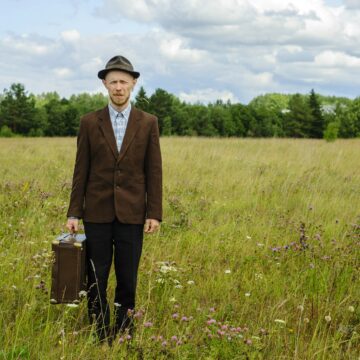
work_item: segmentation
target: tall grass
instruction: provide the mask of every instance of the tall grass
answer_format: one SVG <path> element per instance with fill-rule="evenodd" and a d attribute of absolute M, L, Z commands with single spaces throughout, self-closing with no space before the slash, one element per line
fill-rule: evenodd
<path fill-rule="evenodd" d="M 93 343 L 92 330 L 88 323 L 85 302 L 76 307 L 49 304 L 51 260 L 51 240 L 64 230 L 75 152 L 75 139 L 0 139 L 0 325 L 0 359 L 300 359 L 359 359 L 360 287 L 359 274 L 360 216 L 360 174 L 359 165 L 360 141 L 353 140 L 330 143 L 306 140 L 285 140 L 162 138 L 164 176 L 164 219 L 160 233 L 145 237 L 143 253 L 140 267 L 135 318 L 137 329 L 134 339 L 118 338 L 112 347 L 99 346 Z M 113 299 L 115 280 L 112 273 L 109 288 L 109 299 Z"/>

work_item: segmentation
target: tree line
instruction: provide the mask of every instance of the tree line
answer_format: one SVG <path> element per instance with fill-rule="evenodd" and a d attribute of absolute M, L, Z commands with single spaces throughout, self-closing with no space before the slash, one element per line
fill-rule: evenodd
<path fill-rule="evenodd" d="M 325 138 L 332 141 L 338 137 L 345 138 L 360 137 L 360 96 L 352 100 L 347 98 L 322 96 L 311 90 L 309 94 L 280 94 L 274 93 L 257 96 L 248 104 L 224 102 L 220 100 L 206 105 L 200 103 L 192 104 L 184 102 L 174 95 L 162 89 L 157 89 L 152 95 L 148 96 L 144 88 L 140 87 L 133 102 L 135 106 L 145 111 L 155 114 L 159 120 L 160 135 L 223 137 L 280 137 L 303 138 Z M 69 99 L 60 97 L 57 92 L 50 92 L 38 95 L 29 94 L 22 84 L 14 83 L 0 95 L 0 136 L 75 136 L 78 130 L 80 117 L 86 113 L 104 107 L 108 102 L 107 96 L 100 94 L 92 94 L 84 93 L 70 96 Z"/>

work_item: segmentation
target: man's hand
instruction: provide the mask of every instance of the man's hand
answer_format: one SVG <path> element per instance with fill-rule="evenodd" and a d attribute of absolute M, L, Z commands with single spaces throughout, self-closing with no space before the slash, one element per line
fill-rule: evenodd
<path fill-rule="evenodd" d="M 146 219 L 146 221 L 144 227 L 144 232 L 147 233 L 153 233 L 159 229 L 160 228 L 160 224 L 158 220 L 154 219 Z"/>
<path fill-rule="evenodd" d="M 73 234 L 78 232 L 79 224 L 79 220 L 77 219 L 69 218 L 66 225 L 67 229 Z"/>

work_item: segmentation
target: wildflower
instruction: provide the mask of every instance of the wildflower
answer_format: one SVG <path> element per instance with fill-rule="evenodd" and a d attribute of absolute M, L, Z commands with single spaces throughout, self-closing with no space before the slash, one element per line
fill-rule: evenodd
<path fill-rule="evenodd" d="M 176 288 L 180 289 L 184 287 L 180 284 L 176 285 L 175 284 L 175 288 Z"/>
<path fill-rule="evenodd" d="M 349 306 L 348 309 L 349 312 L 353 313 L 355 310 L 354 306 Z"/>
<path fill-rule="evenodd" d="M 304 306 L 302 305 L 298 305 L 297 309 L 301 311 L 302 313 L 304 310 Z"/>
<path fill-rule="evenodd" d="M 115 307 L 121 307 L 121 304 L 120 304 L 116 302 L 114 304 Z"/>
<path fill-rule="evenodd" d="M 228 325 L 222 325 L 221 328 L 223 330 L 227 330 L 228 329 Z"/>
<path fill-rule="evenodd" d="M 225 269 L 225 274 L 230 274 L 231 272 L 230 268 L 229 270 L 228 268 L 226 271 Z"/>
<path fill-rule="evenodd" d="M 264 244 L 262 243 L 257 243 L 257 246 L 260 247 L 264 247 Z"/>
<path fill-rule="evenodd" d="M 86 297 L 87 293 L 87 292 L 83 290 L 79 292 L 79 297 L 81 298 Z"/>
<path fill-rule="evenodd" d="M 215 312 L 215 308 L 213 307 L 212 307 L 208 310 L 211 312 Z"/>
<path fill-rule="evenodd" d="M 274 321 L 277 323 L 282 324 L 286 324 L 286 321 L 281 319 L 275 319 Z"/>
<path fill-rule="evenodd" d="M 125 339 L 122 337 L 120 337 L 118 341 L 120 345 L 121 344 L 124 343 Z"/>
<path fill-rule="evenodd" d="M 246 345 L 252 345 L 252 340 L 250 339 L 245 339 L 244 342 Z"/>
<path fill-rule="evenodd" d="M 251 240 L 252 239 L 251 236 L 247 235 L 246 238 L 246 239 Z"/>
<path fill-rule="evenodd" d="M 225 335 L 225 331 L 219 330 L 217 330 L 217 334 L 220 336 L 221 336 Z"/>
<path fill-rule="evenodd" d="M 146 328 L 148 328 L 153 326 L 153 323 L 151 322 L 146 322 L 142 325 Z"/>
<path fill-rule="evenodd" d="M 177 301 L 175 297 L 172 297 L 172 299 L 171 297 L 169 301 L 172 302 L 176 302 Z"/>
<path fill-rule="evenodd" d="M 127 335 L 126 336 L 126 340 L 131 340 L 132 338 L 133 337 L 129 334 Z"/>
<path fill-rule="evenodd" d="M 142 317 L 144 313 L 142 310 L 140 310 L 136 312 L 133 317 L 137 319 Z"/>
<path fill-rule="evenodd" d="M 175 335 L 171 337 L 171 341 L 177 342 L 178 340 L 177 336 Z"/>
<path fill-rule="evenodd" d="M 192 285 L 196 283 L 192 280 L 190 280 L 187 282 L 188 285 Z"/>
<path fill-rule="evenodd" d="M 163 341 L 161 345 L 164 347 L 168 346 L 167 345 L 167 341 L 165 341 L 167 340 Z"/>
<path fill-rule="evenodd" d="M 330 321 L 331 323 L 331 319 L 332 320 L 330 315 L 326 315 L 328 316 L 325 316 L 325 321 L 329 323 Z"/>
<path fill-rule="evenodd" d="M 184 315 L 181 319 L 181 321 L 187 322 L 188 320 L 189 322 L 189 318 L 185 316 Z"/>
<path fill-rule="evenodd" d="M 211 319 L 207 321 L 208 326 L 209 325 L 214 324 L 216 324 L 216 320 L 215 319 Z"/>
<path fill-rule="evenodd" d="M 174 319 L 178 319 L 179 318 L 179 314 L 178 313 L 174 313 L 173 315 L 172 313 L 172 318 Z"/>
<path fill-rule="evenodd" d="M 153 341 L 155 341 L 156 340 L 156 336 L 154 335 L 153 335 L 149 338 Z"/>
<path fill-rule="evenodd" d="M 178 346 L 183 344 L 184 343 L 180 340 L 178 340 L 176 344 Z"/>
<path fill-rule="evenodd" d="M 245 293 L 245 297 L 250 297 L 251 293 L 250 292 L 246 292 L 248 293 Z"/>
<path fill-rule="evenodd" d="M 304 318 L 304 323 L 309 323 L 310 322 L 309 318 Z"/>

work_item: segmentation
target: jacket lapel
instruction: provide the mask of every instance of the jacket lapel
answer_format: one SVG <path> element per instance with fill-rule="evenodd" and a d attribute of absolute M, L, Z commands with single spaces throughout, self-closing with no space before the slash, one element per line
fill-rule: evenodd
<path fill-rule="evenodd" d="M 129 146 L 133 140 L 138 129 L 140 124 L 140 119 L 138 111 L 136 108 L 132 107 L 131 110 L 127 126 L 123 140 L 119 155 L 117 161 L 121 161 L 121 160 L 124 156 Z"/>
<path fill-rule="evenodd" d="M 101 130 L 109 146 L 110 147 L 115 158 L 118 158 L 118 151 L 115 137 L 112 125 L 110 118 L 108 106 L 107 105 L 104 109 L 100 110 L 98 118 L 98 123 Z"/>

